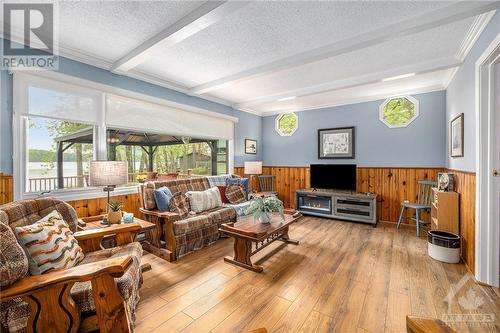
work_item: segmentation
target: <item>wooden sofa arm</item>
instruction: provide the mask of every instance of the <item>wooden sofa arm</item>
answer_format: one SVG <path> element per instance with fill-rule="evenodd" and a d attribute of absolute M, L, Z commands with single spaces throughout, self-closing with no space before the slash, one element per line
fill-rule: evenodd
<path fill-rule="evenodd" d="M 116 245 L 119 246 L 133 242 L 137 233 L 142 229 L 139 223 L 130 223 L 128 224 L 115 224 L 108 226 L 110 227 L 88 230 L 78 231 L 73 234 L 85 253 L 96 251 L 101 249 L 101 243 L 103 238 L 107 236 L 115 235 L 116 241 Z"/>
<path fill-rule="evenodd" d="M 81 321 L 80 311 L 71 296 L 70 292 L 75 282 L 91 281 L 97 321 L 96 329 L 103 333 L 122 332 L 130 332 L 130 323 L 127 316 L 125 304 L 114 278 L 122 276 L 127 268 L 132 264 L 133 260 L 132 256 L 122 256 L 101 261 L 82 265 L 67 269 L 36 276 L 29 276 L 2 290 L 2 301 L 7 301 L 16 297 L 20 297 L 30 305 L 31 313 L 27 325 L 29 331 L 41 332 L 45 331 L 50 327 L 55 332 L 74 332 L 78 331 Z"/>
<path fill-rule="evenodd" d="M 67 269 L 55 271 L 40 275 L 28 276 L 7 287 L 2 287 L 2 301 L 6 301 L 18 297 L 26 296 L 36 291 L 53 285 L 88 281 L 102 275 L 109 275 L 115 278 L 122 276 L 126 269 L 132 264 L 133 260 L 131 256 L 123 256 L 104 260 L 97 262 L 85 264 Z"/>
<path fill-rule="evenodd" d="M 179 214 L 167 211 L 164 212 L 155 210 L 147 210 L 143 208 L 139 208 L 140 212 L 147 216 L 161 218 L 174 221 L 179 220 L 180 218 Z"/>

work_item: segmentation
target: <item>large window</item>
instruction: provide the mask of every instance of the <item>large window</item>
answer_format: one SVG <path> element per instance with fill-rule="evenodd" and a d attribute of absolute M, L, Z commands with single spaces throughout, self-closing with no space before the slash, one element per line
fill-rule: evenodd
<path fill-rule="evenodd" d="M 89 187 L 88 192 L 80 191 L 88 186 L 90 160 L 126 160 L 129 167 L 129 182 L 124 186 L 137 184 L 154 174 L 164 177 L 185 177 L 193 175 L 213 175 L 226 173 L 230 170 L 229 148 L 233 135 L 235 118 L 187 106 L 168 103 L 151 97 L 102 85 L 96 86 L 92 83 L 56 73 L 41 74 L 15 73 L 14 78 L 14 155 L 14 194 L 16 198 L 30 197 L 47 191 L 66 200 L 86 198 L 86 193 L 103 191 Z M 122 194 L 138 190 L 135 186 L 128 189 L 120 189 Z"/>
<path fill-rule="evenodd" d="M 86 187 L 88 183 L 88 173 L 89 163 L 93 158 L 93 126 L 87 124 L 41 118 L 29 117 L 28 122 L 26 180 L 26 192 L 34 192 L 51 191 L 59 189 L 78 188 Z"/>

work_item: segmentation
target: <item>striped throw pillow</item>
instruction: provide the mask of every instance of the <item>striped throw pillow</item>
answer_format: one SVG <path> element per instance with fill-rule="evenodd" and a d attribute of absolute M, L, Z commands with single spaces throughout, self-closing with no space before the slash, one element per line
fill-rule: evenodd
<path fill-rule="evenodd" d="M 84 257 L 83 252 L 68 225 L 57 211 L 55 210 L 34 224 L 22 227 L 16 227 L 14 232 L 18 241 L 21 245 L 26 253 L 28 258 L 29 270 L 32 275 L 40 275 L 55 270 L 65 269 L 76 266 Z"/>
<path fill-rule="evenodd" d="M 228 185 L 225 192 L 226 197 L 231 204 L 238 204 L 247 201 L 246 198 L 246 193 L 245 189 L 243 185 L 239 185 L 233 184 L 232 185 Z"/>
<path fill-rule="evenodd" d="M 189 198 L 191 210 L 197 213 L 199 213 L 213 208 L 222 206 L 222 201 L 219 189 L 216 186 L 211 188 L 204 191 L 190 191 L 186 192 L 186 196 Z"/>

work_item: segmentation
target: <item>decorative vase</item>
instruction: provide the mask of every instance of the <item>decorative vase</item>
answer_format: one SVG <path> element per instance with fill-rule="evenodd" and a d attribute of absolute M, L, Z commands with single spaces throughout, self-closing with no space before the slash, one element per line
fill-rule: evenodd
<path fill-rule="evenodd" d="M 266 213 L 265 213 L 261 215 L 260 214 L 259 221 L 262 223 L 270 223 L 271 221 L 271 215 Z"/>
<path fill-rule="evenodd" d="M 121 222 L 122 216 L 122 211 L 120 210 L 118 211 L 109 211 L 108 214 L 108 218 L 109 224 L 117 224 Z"/>

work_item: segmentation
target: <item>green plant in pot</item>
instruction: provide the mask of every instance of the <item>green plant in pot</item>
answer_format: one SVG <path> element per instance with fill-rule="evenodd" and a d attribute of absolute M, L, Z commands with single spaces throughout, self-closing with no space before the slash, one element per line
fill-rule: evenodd
<path fill-rule="evenodd" d="M 270 223 L 272 215 L 278 213 L 284 221 L 283 205 L 282 201 L 277 198 L 273 196 L 267 197 L 257 197 L 251 200 L 249 207 L 246 209 L 245 213 L 248 215 L 252 214 L 255 220 L 258 220 L 262 223 Z"/>
<path fill-rule="evenodd" d="M 110 202 L 108 206 L 109 207 L 108 212 L 108 218 L 109 224 L 113 224 L 120 223 L 122 218 L 122 209 L 123 205 L 121 203 L 117 202 Z"/>

